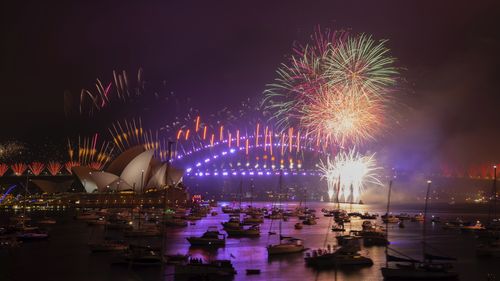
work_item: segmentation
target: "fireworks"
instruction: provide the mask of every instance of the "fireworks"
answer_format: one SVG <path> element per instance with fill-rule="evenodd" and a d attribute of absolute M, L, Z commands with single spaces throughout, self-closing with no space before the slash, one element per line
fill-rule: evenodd
<path fill-rule="evenodd" d="M 47 165 L 47 169 L 52 176 L 56 176 L 60 171 L 62 168 L 62 164 L 58 162 L 52 161 L 50 161 Z"/>
<path fill-rule="evenodd" d="M 66 171 L 70 174 L 72 174 L 72 168 L 75 167 L 80 166 L 80 163 L 73 161 L 68 161 L 67 163 L 66 161 L 64 168 L 65 166 Z"/>
<path fill-rule="evenodd" d="M 9 166 L 3 163 L 0 163 L 0 177 L 1 177 L 8 171 L 9 167 Z"/>
<path fill-rule="evenodd" d="M 328 158 L 326 162 L 320 162 L 319 168 L 327 182 L 328 188 L 328 194 L 331 201 L 334 196 L 340 201 L 358 202 L 360 198 L 360 195 L 366 184 L 382 185 L 377 176 L 376 172 L 382 168 L 376 166 L 375 154 L 367 155 L 362 155 L 354 149 L 347 152 L 342 151 L 332 159 Z"/>
<path fill-rule="evenodd" d="M 10 142 L 0 143 L 0 161 L 4 161 L 8 162 L 12 160 L 15 160 L 26 149 L 24 145 L 18 142 L 14 141 L 8 141 Z"/>
<path fill-rule="evenodd" d="M 281 130 L 292 125 L 297 125 L 309 134 L 322 138 L 323 142 L 334 142 L 339 145 L 346 146 L 358 145 L 376 137 L 382 128 L 382 118 L 387 115 L 386 111 L 392 100 L 389 94 L 396 81 L 395 76 L 397 72 L 396 68 L 392 66 L 395 60 L 388 55 L 389 50 L 385 46 L 385 41 L 376 41 L 367 35 L 349 36 L 345 33 L 328 33 L 324 36 L 317 32 L 313 37 L 313 44 L 298 48 L 287 64 L 283 64 L 277 71 L 278 76 L 265 92 L 265 97 L 263 103 L 266 109 L 272 112 L 272 118 Z"/>
<path fill-rule="evenodd" d="M 113 146 L 108 142 L 103 142 L 99 147 L 98 142 L 98 134 L 96 134 L 91 138 L 78 138 L 78 142 L 74 146 L 68 138 L 68 154 L 71 163 L 75 160 L 81 165 L 97 167 L 103 168 L 102 167 L 111 160 L 111 156 L 113 151 Z M 69 169 L 68 172 L 72 172 Z"/>
<path fill-rule="evenodd" d="M 33 163 L 29 164 L 29 168 L 33 174 L 34 175 L 36 176 L 40 175 L 44 168 L 45 168 L 45 164 L 44 164 L 40 162 L 31 162 Z"/>
<path fill-rule="evenodd" d="M 383 126 L 383 109 L 380 102 L 370 100 L 365 96 L 350 92 L 345 93 L 326 87 L 316 95 L 316 99 L 303 106 L 304 115 L 301 120 L 301 124 L 303 129 L 320 139 L 330 140 L 340 145 L 351 144 L 357 144 L 369 139 L 373 139 L 378 132 L 379 128 Z"/>
<path fill-rule="evenodd" d="M 28 166 L 26 164 L 22 163 L 16 163 L 11 166 L 11 168 L 12 170 L 16 176 L 20 176 L 27 170 Z"/>

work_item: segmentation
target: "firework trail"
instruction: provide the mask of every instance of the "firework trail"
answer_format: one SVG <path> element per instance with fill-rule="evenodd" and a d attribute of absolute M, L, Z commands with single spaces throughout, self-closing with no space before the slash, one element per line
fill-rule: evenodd
<path fill-rule="evenodd" d="M 382 185 L 377 176 L 377 171 L 383 169 L 376 165 L 375 154 L 367 155 L 362 155 L 354 149 L 352 149 L 346 152 L 342 151 L 333 158 L 328 158 L 326 162 L 320 161 L 319 168 L 322 173 L 322 177 L 327 181 L 329 199 L 337 198 L 341 201 L 348 202 L 358 202 L 361 194 L 367 184 Z"/>

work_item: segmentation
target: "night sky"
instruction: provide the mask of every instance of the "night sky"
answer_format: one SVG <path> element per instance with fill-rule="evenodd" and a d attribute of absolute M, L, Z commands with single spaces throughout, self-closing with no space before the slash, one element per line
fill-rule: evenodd
<path fill-rule="evenodd" d="M 65 91 L 77 93 L 83 88 L 90 88 L 98 77 L 110 78 L 113 69 L 133 72 L 143 66 L 147 80 L 164 80 L 176 94 L 193 98 L 193 105 L 205 111 L 238 104 L 243 99 L 260 95 L 268 82 L 272 82 L 275 70 L 285 59 L 295 41 L 305 42 L 316 26 L 334 29 L 347 29 L 354 33 L 368 33 L 379 39 L 389 39 L 388 44 L 402 69 L 401 98 L 403 102 L 400 127 L 378 144 L 388 158 L 406 158 L 406 168 L 442 158 L 451 161 L 498 161 L 500 157 L 498 110 L 500 106 L 498 86 L 500 67 L 499 5 L 492 1 L 198 1 L 165 1 L 161 4 L 147 4 L 143 1 L 83 1 L 79 3 L 35 1 L 5 1 L 1 5 L 1 32 L 2 36 L 0 68 L 1 92 L 1 139 L 21 139 L 27 142 L 40 142 L 43 137 L 62 136 L 67 123 L 63 108 L 63 95 Z"/>

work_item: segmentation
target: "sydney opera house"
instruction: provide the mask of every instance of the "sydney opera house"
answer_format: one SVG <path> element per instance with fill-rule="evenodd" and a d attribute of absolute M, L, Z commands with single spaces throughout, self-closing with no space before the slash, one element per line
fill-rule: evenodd
<path fill-rule="evenodd" d="M 76 186 L 85 191 L 87 198 L 92 195 L 97 196 L 104 194 L 139 194 L 146 195 L 150 198 L 158 199 L 166 193 L 168 202 L 174 202 L 178 204 L 188 203 L 189 197 L 186 188 L 182 183 L 184 171 L 172 167 L 154 157 L 154 150 L 147 150 L 142 146 L 135 146 L 125 151 L 119 155 L 103 170 L 95 170 L 87 166 L 81 166 L 73 167 L 72 171 L 74 176 L 73 180 L 65 182 L 54 182 L 41 179 L 33 179 L 32 182 L 45 193 L 63 193 Z M 164 202 L 161 200 L 154 200 L 157 202 Z"/>

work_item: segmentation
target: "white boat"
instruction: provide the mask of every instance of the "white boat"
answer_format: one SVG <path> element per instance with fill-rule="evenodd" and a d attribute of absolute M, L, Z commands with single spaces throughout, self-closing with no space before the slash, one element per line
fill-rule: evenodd
<path fill-rule="evenodd" d="M 335 268 L 339 266 L 369 266 L 373 265 L 373 261 L 370 258 L 362 256 L 359 252 L 359 248 L 348 245 L 341 247 L 335 251 L 331 251 L 330 249 L 324 250 L 315 250 L 310 253 L 306 253 L 305 261 L 307 265 L 319 269 L 324 269 Z"/>
<path fill-rule="evenodd" d="M 200 237 L 188 237 L 187 239 L 193 247 L 194 246 L 224 246 L 225 244 L 226 238 L 225 240 L 225 235 L 219 232 L 217 228 L 218 227 L 209 227 L 209 229 Z"/>
<path fill-rule="evenodd" d="M 277 255 L 290 254 L 299 253 L 304 251 L 303 240 L 289 237 L 286 238 L 282 236 L 282 221 L 280 218 L 279 223 L 279 244 L 274 244 L 268 245 L 267 248 L 268 256 Z M 281 197 L 282 177 L 282 173 L 280 173 L 279 182 L 279 200 L 281 204 Z"/>
<path fill-rule="evenodd" d="M 464 225 L 460 227 L 460 230 L 465 231 L 474 231 L 483 230 L 486 228 L 479 222 L 481 221 L 475 221 L 477 222 L 473 225 Z"/>

